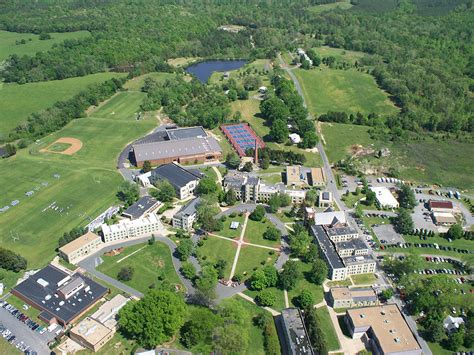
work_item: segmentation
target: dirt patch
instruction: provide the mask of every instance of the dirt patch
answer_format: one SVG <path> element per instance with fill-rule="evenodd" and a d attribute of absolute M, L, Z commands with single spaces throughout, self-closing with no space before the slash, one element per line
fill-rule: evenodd
<path fill-rule="evenodd" d="M 366 148 L 361 145 L 357 144 L 350 146 L 349 149 L 350 154 L 354 157 L 358 157 L 368 155 L 374 154 L 374 152 L 375 152 L 373 148 Z"/>
<path fill-rule="evenodd" d="M 156 258 L 158 259 L 154 259 L 153 262 L 154 266 L 155 266 L 159 268 L 163 268 L 165 265 L 164 261 L 162 259 Z"/>
<path fill-rule="evenodd" d="M 82 148 L 83 144 L 80 140 L 75 138 L 69 137 L 61 137 L 54 142 L 49 145 L 45 148 L 41 149 L 40 152 L 44 152 L 60 154 L 67 155 L 72 155 L 74 154 Z M 49 148 L 59 144 L 65 144 L 69 145 L 67 148 L 61 151 L 56 151 Z"/>

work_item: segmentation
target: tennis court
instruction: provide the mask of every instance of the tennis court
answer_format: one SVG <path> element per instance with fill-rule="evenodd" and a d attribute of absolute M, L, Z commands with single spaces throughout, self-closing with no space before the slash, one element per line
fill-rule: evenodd
<path fill-rule="evenodd" d="M 223 132 L 234 148 L 241 157 L 246 155 L 245 153 L 247 149 L 255 147 L 256 142 L 259 148 L 264 148 L 265 146 L 262 140 L 261 140 L 247 123 L 238 123 L 240 124 L 228 125 L 222 125 L 221 128 Z"/>

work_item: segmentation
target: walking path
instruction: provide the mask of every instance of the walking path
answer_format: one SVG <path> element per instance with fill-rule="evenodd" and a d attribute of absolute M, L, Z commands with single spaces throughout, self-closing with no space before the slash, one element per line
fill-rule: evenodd
<path fill-rule="evenodd" d="M 289 304 L 288 293 L 286 289 L 284 289 L 284 294 L 285 308 L 289 308 L 290 306 Z"/>
<path fill-rule="evenodd" d="M 232 279 L 234 275 L 238 260 L 243 241 L 244 236 L 248 220 L 249 213 L 246 213 L 239 241 L 238 240 L 238 245 L 234 260 L 229 278 L 230 279 Z"/>
<path fill-rule="evenodd" d="M 217 178 L 217 181 L 219 185 L 222 185 L 222 182 L 223 178 L 221 173 L 217 167 L 216 166 L 212 166 L 212 168 L 216 174 Z"/>
<path fill-rule="evenodd" d="M 256 304 L 254 300 L 249 296 L 248 296 L 241 292 L 239 292 L 238 295 L 248 301 L 254 304 Z M 266 310 L 270 312 L 273 316 L 277 316 L 280 315 L 280 312 L 278 312 L 275 310 L 269 307 L 262 307 Z"/>

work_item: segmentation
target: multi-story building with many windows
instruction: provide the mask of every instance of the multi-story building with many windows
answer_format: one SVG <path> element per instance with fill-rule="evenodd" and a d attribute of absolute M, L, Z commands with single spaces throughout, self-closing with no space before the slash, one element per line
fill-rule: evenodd
<path fill-rule="evenodd" d="M 159 231 L 162 227 L 161 223 L 158 218 L 155 214 L 150 214 L 146 216 L 139 219 L 131 220 L 121 220 L 116 224 L 112 225 L 102 224 L 101 228 L 104 240 L 105 243 L 131 238 L 146 236 Z"/>

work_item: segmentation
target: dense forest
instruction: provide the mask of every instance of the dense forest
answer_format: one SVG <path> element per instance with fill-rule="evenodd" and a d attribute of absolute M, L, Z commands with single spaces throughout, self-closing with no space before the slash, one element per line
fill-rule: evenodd
<path fill-rule="evenodd" d="M 0 16 L 0 28 L 12 31 L 41 33 L 86 30 L 91 31 L 91 36 L 83 39 L 66 41 L 46 52 L 24 57 L 12 56 L 4 65 L 1 74 L 5 81 L 22 83 L 67 78 L 106 70 L 127 71 L 132 75 L 155 70 L 168 70 L 164 60 L 175 57 L 192 56 L 223 58 L 274 58 L 278 51 L 303 46 L 307 48 L 325 45 L 368 53 L 363 64 L 376 79 L 379 85 L 391 94 L 392 98 L 401 109 L 400 116 L 390 120 L 391 128 L 415 131 L 474 132 L 473 91 L 474 60 L 472 30 L 473 8 L 471 0 L 351 0 L 354 5 L 350 10 L 310 11 L 314 4 L 333 2 L 329 0 L 269 1 L 252 0 L 241 2 L 211 0 L 207 1 L 155 1 L 61 0 L 23 1 L 3 1 Z M 219 26 L 229 23 L 244 26 L 245 30 L 235 33 L 219 30 Z"/>

